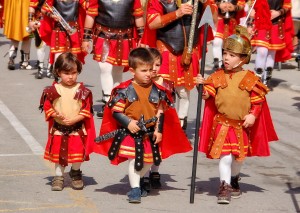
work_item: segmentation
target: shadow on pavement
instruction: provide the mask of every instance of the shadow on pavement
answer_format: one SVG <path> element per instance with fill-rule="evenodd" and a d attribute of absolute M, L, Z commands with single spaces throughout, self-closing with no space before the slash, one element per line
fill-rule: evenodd
<path fill-rule="evenodd" d="M 290 194 L 291 198 L 295 208 L 295 212 L 298 212 L 296 213 L 300 212 L 300 210 L 298 202 L 295 195 L 298 194 L 300 194 L 300 187 L 296 187 L 294 188 L 292 187 L 292 183 L 288 182 L 286 184 L 288 188 L 289 189 L 285 192 L 289 194 Z M 298 175 L 299 177 L 299 173 L 298 171 Z"/>

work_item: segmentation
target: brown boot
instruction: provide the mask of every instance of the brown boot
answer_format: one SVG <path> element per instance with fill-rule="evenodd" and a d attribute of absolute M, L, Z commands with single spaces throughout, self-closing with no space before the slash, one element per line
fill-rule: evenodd
<path fill-rule="evenodd" d="M 73 170 L 71 167 L 71 172 L 70 170 L 69 174 L 72 180 L 71 184 L 73 189 L 76 190 L 81 190 L 85 187 L 84 186 L 82 178 L 82 171 L 80 170 Z"/>
<path fill-rule="evenodd" d="M 62 191 L 64 187 L 64 177 L 62 176 L 55 176 L 52 181 L 52 186 L 51 190 L 54 191 Z"/>
<path fill-rule="evenodd" d="M 222 182 L 221 180 L 221 184 L 219 190 L 217 203 L 220 204 L 229 204 L 231 199 L 231 186 L 228 184 L 223 180 Z"/>
<path fill-rule="evenodd" d="M 235 198 L 240 198 L 242 193 L 240 189 L 239 183 L 237 182 L 241 179 L 240 178 L 238 174 L 237 176 L 231 177 L 231 186 L 232 188 L 231 197 L 237 199 Z"/>

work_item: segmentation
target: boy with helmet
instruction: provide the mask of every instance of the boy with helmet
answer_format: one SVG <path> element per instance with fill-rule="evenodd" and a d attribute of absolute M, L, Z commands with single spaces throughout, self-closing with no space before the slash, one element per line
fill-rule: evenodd
<path fill-rule="evenodd" d="M 219 69 L 205 80 L 200 75 L 198 82 L 204 84 L 203 97 L 206 100 L 202 125 L 200 129 L 200 140 L 199 151 L 206 153 L 207 158 L 216 159 L 220 159 L 219 165 L 220 181 L 221 182 L 217 202 L 220 204 L 229 204 L 231 198 L 240 198 L 241 192 L 238 182 L 240 179 L 239 175 L 241 168 L 243 162 L 247 156 L 269 156 L 270 152 L 268 142 L 278 140 L 276 133 L 274 129 L 265 96 L 269 90 L 252 71 L 242 69 L 243 65 L 249 63 L 251 54 L 251 46 L 246 29 L 237 25 L 236 33 L 230 36 L 224 41 L 223 50 L 223 59 L 224 69 Z"/>

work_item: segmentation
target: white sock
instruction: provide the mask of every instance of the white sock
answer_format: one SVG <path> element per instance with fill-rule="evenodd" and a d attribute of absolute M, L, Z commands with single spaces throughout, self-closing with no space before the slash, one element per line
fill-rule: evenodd
<path fill-rule="evenodd" d="M 134 167 L 135 161 L 135 159 L 128 159 L 129 163 L 128 172 L 129 180 L 131 188 L 140 187 L 140 178 L 143 177 L 150 168 L 151 166 L 151 164 L 144 163 L 144 166 L 142 170 L 140 171 L 136 171 Z"/>
<path fill-rule="evenodd" d="M 179 103 L 178 106 L 178 117 L 182 119 L 186 117 L 187 117 L 188 113 L 190 98 L 190 91 L 183 87 L 183 86 L 179 86 L 175 88 L 177 95 L 178 93 L 179 98 L 177 99 Z"/>
<path fill-rule="evenodd" d="M 55 166 L 55 176 L 63 176 L 64 173 L 65 167 L 63 167 L 59 164 L 56 163 Z"/>
<path fill-rule="evenodd" d="M 224 181 L 228 184 L 230 184 L 231 180 L 231 166 L 233 159 L 233 158 L 231 154 L 227 155 L 222 155 L 220 158 L 219 165 L 220 181 Z"/>

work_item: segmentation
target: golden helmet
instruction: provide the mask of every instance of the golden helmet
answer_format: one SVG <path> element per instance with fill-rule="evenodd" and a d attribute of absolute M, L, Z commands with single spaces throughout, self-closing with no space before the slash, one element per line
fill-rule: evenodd
<path fill-rule="evenodd" d="M 248 64 L 250 60 L 252 48 L 251 49 L 251 45 L 249 37 L 250 37 L 248 32 L 246 28 L 240 25 L 238 25 L 235 30 L 236 30 L 236 33 L 232 35 L 225 39 L 223 46 L 223 50 L 226 50 L 237 54 L 246 55 L 247 57 L 245 60 L 245 64 Z"/>

